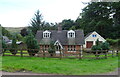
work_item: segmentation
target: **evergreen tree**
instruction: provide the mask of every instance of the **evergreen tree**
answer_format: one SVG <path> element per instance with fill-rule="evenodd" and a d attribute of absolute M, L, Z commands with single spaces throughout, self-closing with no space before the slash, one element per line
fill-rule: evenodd
<path fill-rule="evenodd" d="M 25 40 L 27 41 L 25 41 L 27 45 L 27 49 L 30 49 L 28 52 L 30 56 L 34 56 L 39 50 L 38 51 L 39 47 L 38 42 L 37 41 L 34 37 L 31 31 L 30 31 L 28 35 L 28 37 L 27 35 Z M 36 50 L 31 50 L 32 49 L 34 49 Z"/>
<path fill-rule="evenodd" d="M 37 30 L 44 30 L 44 21 L 43 23 L 42 19 L 43 21 L 42 14 L 41 15 L 39 10 L 37 10 L 36 14 L 35 12 L 35 17 L 33 18 L 32 19 L 29 27 L 28 28 L 32 31 L 34 35 L 36 34 Z"/>

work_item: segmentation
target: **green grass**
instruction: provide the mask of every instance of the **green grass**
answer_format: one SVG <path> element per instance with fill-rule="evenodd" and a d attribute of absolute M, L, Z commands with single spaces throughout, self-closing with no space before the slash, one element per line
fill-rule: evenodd
<path fill-rule="evenodd" d="M 38 57 L 23 57 L 7 56 L 3 56 L 2 59 L 2 69 L 3 71 L 14 72 L 24 70 L 31 71 L 35 73 L 45 73 L 56 74 L 73 75 L 86 75 L 97 74 L 104 73 L 108 72 L 113 71 L 117 68 L 118 68 L 118 57 L 113 57 L 115 58 L 110 57 L 107 59 L 98 59 L 100 60 L 92 59 L 84 59 L 80 60 L 76 59 L 63 59 L 61 60 L 57 58 L 45 58 L 45 59 Z"/>
<path fill-rule="evenodd" d="M 6 55 L 11 55 L 13 54 L 9 51 L 7 51 L 3 54 Z M 23 54 L 23 56 L 29 56 L 28 52 L 27 51 L 23 51 L 22 52 L 27 54 Z M 17 54 L 15 55 L 22 55 L 20 53 L 21 51 L 17 51 Z"/>

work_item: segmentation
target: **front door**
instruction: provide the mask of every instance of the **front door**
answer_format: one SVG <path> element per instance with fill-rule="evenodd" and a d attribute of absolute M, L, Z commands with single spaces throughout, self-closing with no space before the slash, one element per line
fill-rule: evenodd
<path fill-rule="evenodd" d="M 93 41 L 87 41 L 86 44 L 86 48 L 91 48 L 93 45 Z"/>

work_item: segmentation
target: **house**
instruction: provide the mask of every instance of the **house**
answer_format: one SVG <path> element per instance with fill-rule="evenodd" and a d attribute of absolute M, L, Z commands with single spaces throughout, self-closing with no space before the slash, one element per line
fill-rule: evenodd
<path fill-rule="evenodd" d="M 51 41 L 52 42 L 53 42 L 56 47 L 57 50 L 56 53 L 60 52 L 59 51 L 59 49 L 63 49 L 67 51 L 64 52 L 78 52 L 75 50 L 79 50 L 82 49 L 84 42 L 84 35 L 83 30 L 62 30 L 61 26 L 58 26 L 58 30 L 50 30 L 40 31 L 42 30 L 38 31 L 37 30 L 36 37 L 36 38 L 39 44 L 41 49 L 44 49 L 42 48 L 47 49 L 48 49 Z"/>
<path fill-rule="evenodd" d="M 94 32 L 88 33 L 85 37 L 85 41 L 84 48 L 90 48 L 94 45 L 96 45 L 96 41 L 98 38 L 101 43 L 107 41 L 95 31 Z"/>
<path fill-rule="evenodd" d="M 2 38 L 4 41 L 6 43 L 10 41 L 8 37 L 6 36 L 2 36 Z"/>

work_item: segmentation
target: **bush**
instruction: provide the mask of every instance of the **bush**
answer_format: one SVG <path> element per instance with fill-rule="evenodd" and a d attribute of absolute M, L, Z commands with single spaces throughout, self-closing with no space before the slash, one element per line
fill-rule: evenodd
<path fill-rule="evenodd" d="M 17 49 L 16 39 L 16 35 L 13 35 L 12 39 L 13 37 L 12 42 L 10 52 L 14 55 L 16 55 L 17 51 L 16 49 Z"/>
<path fill-rule="evenodd" d="M 112 45 L 117 45 L 118 40 L 110 39 L 106 38 L 108 39 L 106 39 L 109 44 Z"/>
<path fill-rule="evenodd" d="M 110 48 L 109 43 L 105 42 L 101 44 L 101 46 L 102 50 L 109 50 Z"/>
<path fill-rule="evenodd" d="M 7 50 L 5 49 L 3 48 L 7 48 L 7 45 L 6 45 L 4 40 L 2 40 L 2 47 L 4 50 L 5 51 Z"/>
<path fill-rule="evenodd" d="M 26 36 L 25 41 L 27 45 L 27 49 L 39 49 L 39 46 L 37 41 L 34 37 L 32 33 L 30 32 L 28 36 Z M 34 56 L 39 50 L 28 50 L 28 52 L 30 56 Z"/>
<path fill-rule="evenodd" d="M 92 45 L 92 50 L 101 50 L 102 49 L 100 45 L 96 46 L 98 45 L 94 45 L 93 47 Z"/>
<path fill-rule="evenodd" d="M 48 52 L 49 52 L 52 57 L 54 52 L 55 54 L 55 47 L 53 42 L 51 42 L 50 44 L 50 48 L 49 46 Z"/>

